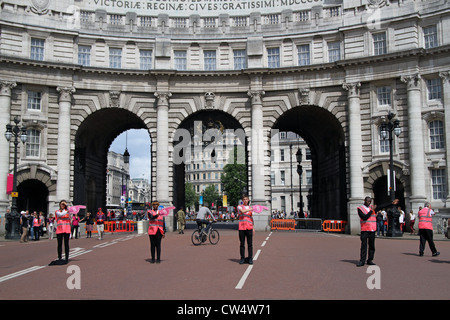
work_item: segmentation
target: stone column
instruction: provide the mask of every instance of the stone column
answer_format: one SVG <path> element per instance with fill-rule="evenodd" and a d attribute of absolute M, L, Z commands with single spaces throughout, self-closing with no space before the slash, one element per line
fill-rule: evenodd
<path fill-rule="evenodd" d="M 56 199 L 57 204 L 61 200 L 71 201 L 70 196 L 70 154 L 71 146 L 70 148 L 71 140 L 70 136 L 71 116 L 71 109 L 72 95 L 75 91 L 75 87 L 57 87 L 57 91 L 59 92 L 59 109 L 58 132 L 57 166 L 57 176 Z"/>
<path fill-rule="evenodd" d="M 407 96 L 409 139 L 409 151 L 410 173 L 411 195 L 410 199 L 411 203 L 411 209 L 417 212 L 420 205 L 422 207 L 426 199 L 425 180 L 425 162 L 424 147 L 422 125 L 422 102 L 420 85 L 421 87 L 421 78 L 419 74 L 412 75 L 406 75 L 401 77 L 401 81 L 407 84 Z"/>
<path fill-rule="evenodd" d="M 450 71 L 446 71 L 439 74 L 442 79 L 443 83 L 443 99 L 445 114 L 445 123 L 444 127 L 445 132 L 446 152 L 447 181 L 447 190 L 446 207 L 450 209 L 450 172 L 449 174 L 450 166 L 450 108 Z"/>
<path fill-rule="evenodd" d="M 348 220 L 351 234 L 357 234 L 360 230 L 360 220 L 357 214 L 357 207 L 363 203 L 364 196 L 364 189 L 362 171 L 362 149 L 361 124 L 360 91 L 359 93 L 360 83 L 356 82 L 357 83 L 343 83 L 343 88 L 348 91 L 349 139 L 349 157 L 350 179 L 350 197 L 348 205 Z"/>
<path fill-rule="evenodd" d="M 11 107 L 11 93 L 13 88 L 16 87 L 16 82 L 8 81 L 0 81 L 0 131 L 3 133 L 0 138 L 0 150 L 3 150 L 0 153 L 0 209 L 3 214 L 3 219 L 7 208 L 9 205 L 9 199 L 7 193 L 6 195 L 7 178 L 10 168 L 10 151 L 10 142 L 5 139 L 4 134 L 6 130 L 6 125 L 10 123 Z M 2 223 L 0 227 L 0 234 L 4 235 L 4 223 Z"/>
<path fill-rule="evenodd" d="M 265 151 L 270 150 L 270 146 L 266 145 L 264 132 L 262 98 L 265 92 L 261 90 L 249 90 L 248 94 L 251 98 L 251 121 L 252 125 L 251 130 L 251 148 L 250 152 L 251 178 L 251 203 L 255 205 L 255 204 L 267 206 L 265 196 L 265 168 L 264 157 Z M 255 230 L 260 231 L 266 231 L 270 227 L 269 223 L 270 219 L 270 211 L 265 211 L 253 215 L 254 225 Z"/>
<path fill-rule="evenodd" d="M 167 206 L 169 203 L 169 164 L 168 141 L 168 122 L 169 99 L 171 96 L 171 92 L 165 92 L 159 91 L 154 94 L 157 99 L 157 130 L 156 153 L 156 200 L 158 201 L 163 205 Z"/>
<path fill-rule="evenodd" d="M 252 107 L 251 112 L 252 131 L 251 134 L 251 158 L 250 156 L 252 172 L 251 178 L 252 180 L 252 192 L 251 199 L 252 203 L 265 203 L 264 180 L 264 155 L 265 147 L 264 142 L 263 119 L 262 103 L 261 98 L 265 93 L 263 90 L 251 90 L 247 93 L 251 98 Z"/>

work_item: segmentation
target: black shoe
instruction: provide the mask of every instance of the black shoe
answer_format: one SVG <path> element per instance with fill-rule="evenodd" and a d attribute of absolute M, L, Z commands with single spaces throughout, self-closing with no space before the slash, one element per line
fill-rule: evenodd
<path fill-rule="evenodd" d="M 361 261 L 360 260 L 356 266 L 359 267 L 364 266 L 364 262 Z"/>
<path fill-rule="evenodd" d="M 155 262 L 155 259 L 152 258 L 150 262 L 152 264 L 156 263 Z"/>
<path fill-rule="evenodd" d="M 436 252 L 432 254 L 432 256 L 436 256 L 440 255 L 440 252 Z"/>
<path fill-rule="evenodd" d="M 245 263 L 245 259 L 243 258 L 241 258 L 239 262 L 239 264 L 244 264 Z"/>
<path fill-rule="evenodd" d="M 253 259 L 251 258 L 248 259 L 248 264 L 252 265 L 253 263 Z"/>
<path fill-rule="evenodd" d="M 376 265 L 372 260 L 368 260 L 367 263 L 367 265 Z"/>
<path fill-rule="evenodd" d="M 158 264 L 160 264 L 160 259 L 157 259 L 156 262 Z"/>
<path fill-rule="evenodd" d="M 421 252 L 420 251 L 419 256 L 423 256 L 424 254 L 425 253 Z"/>

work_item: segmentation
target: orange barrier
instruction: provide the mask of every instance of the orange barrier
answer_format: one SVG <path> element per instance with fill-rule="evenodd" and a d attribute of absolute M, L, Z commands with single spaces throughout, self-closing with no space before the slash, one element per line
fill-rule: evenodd
<path fill-rule="evenodd" d="M 104 232 L 134 232 L 136 223 L 132 221 L 108 221 L 104 222 Z M 98 233 L 97 230 L 97 225 L 98 224 L 94 223 L 92 233 Z"/>
<path fill-rule="evenodd" d="M 325 220 L 322 225 L 323 231 L 332 232 L 344 232 L 346 227 L 347 221 L 337 220 Z"/>
<path fill-rule="evenodd" d="M 271 229 L 274 230 L 295 230 L 295 220 L 293 219 L 272 219 L 270 223 L 271 225 Z"/>
<path fill-rule="evenodd" d="M 131 221 L 106 221 L 104 224 L 104 232 L 133 232 L 135 229 L 135 225 L 136 224 Z"/>

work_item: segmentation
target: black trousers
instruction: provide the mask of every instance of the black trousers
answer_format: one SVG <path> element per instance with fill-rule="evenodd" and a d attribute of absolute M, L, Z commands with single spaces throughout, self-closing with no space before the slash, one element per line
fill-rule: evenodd
<path fill-rule="evenodd" d="M 367 261 L 371 261 L 374 259 L 375 247 L 375 232 L 369 231 L 361 231 L 360 239 L 361 239 L 360 261 L 360 262 L 365 263 L 366 258 L 367 256 Z M 368 252 L 368 257 L 367 255 Z"/>
<path fill-rule="evenodd" d="M 427 240 L 431 251 L 433 254 L 437 252 L 433 239 L 433 231 L 429 229 L 419 229 L 420 241 L 419 249 L 419 253 L 423 255 L 425 247 Z"/>
<path fill-rule="evenodd" d="M 60 233 L 56 235 L 57 237 L 57 247 L 58 259 L 61 259 L 62 257 L 62 243 L 64 239 L 65 255 L 65 259 L 68 260 L 69 256 L 69 243 L 70 233 Z"/>
<path fill-rule="evenodd" d="M 245 239 L 247 239 L 248 255 L 249 259 L 253 257 L 253 230 L 239 230 L 240 250 L 240 255 L 241 259 L 245 259 Z"/>
<path fill-rule="evenodd" d="M 152 260 L 156 259 L 155 258 L 155 252 L 156 250 L 156 254 L 157 260 L 160 260 L 161 250 L 161 243 L 162 235 L 159 229 L 155 235 L 149 235 L 150 243 L 150 251 Z"/>

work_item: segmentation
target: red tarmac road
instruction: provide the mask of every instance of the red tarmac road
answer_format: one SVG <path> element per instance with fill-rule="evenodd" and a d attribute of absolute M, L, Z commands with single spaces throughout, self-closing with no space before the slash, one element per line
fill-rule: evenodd
<path fill-rule="evenodd" d="M 158 264 L 149 264 L 149 240 L 146 234 L 141 235 L 124 233 L 105 236 L 101 242 L 94 236 L 90 239 L 74 239 L 70 240 L 71 254 L 69 264 L 61 266 L 48 266 L 49 262 L 56 258 L 56 240 L 43 239 L 25 244 L 9 241 L 0 241 L 0 300 L 19 299 L 131 299 L 211 300 L 322 299 L 431 299 L 449 299 L 450 241 L 435 241 L 441 256 L 432 257 L 428 247 L 423 257 L 418 256 L 418 237 L 399 239 L 376 238 L 375 268 L 355 267 L 359 257 L 360 240 L 358 236 L 309 232 L 256 232 L 254 238 L 254 262 L 252 266 L 239 264 L 239 245 L 237 230 L 220 230 L 220 240 L 217 245 L 205 244 L 197 247 L 192 245 L 190 238 L 191 230 L 186 230 L 186 234 L 168 233 L 162 243 L 162 263 Z M 380 288 L 368 289 L 368 284 L 378 284 Z M 435 239 L 443 239 L 442 235 L 435 234 Z"/>

